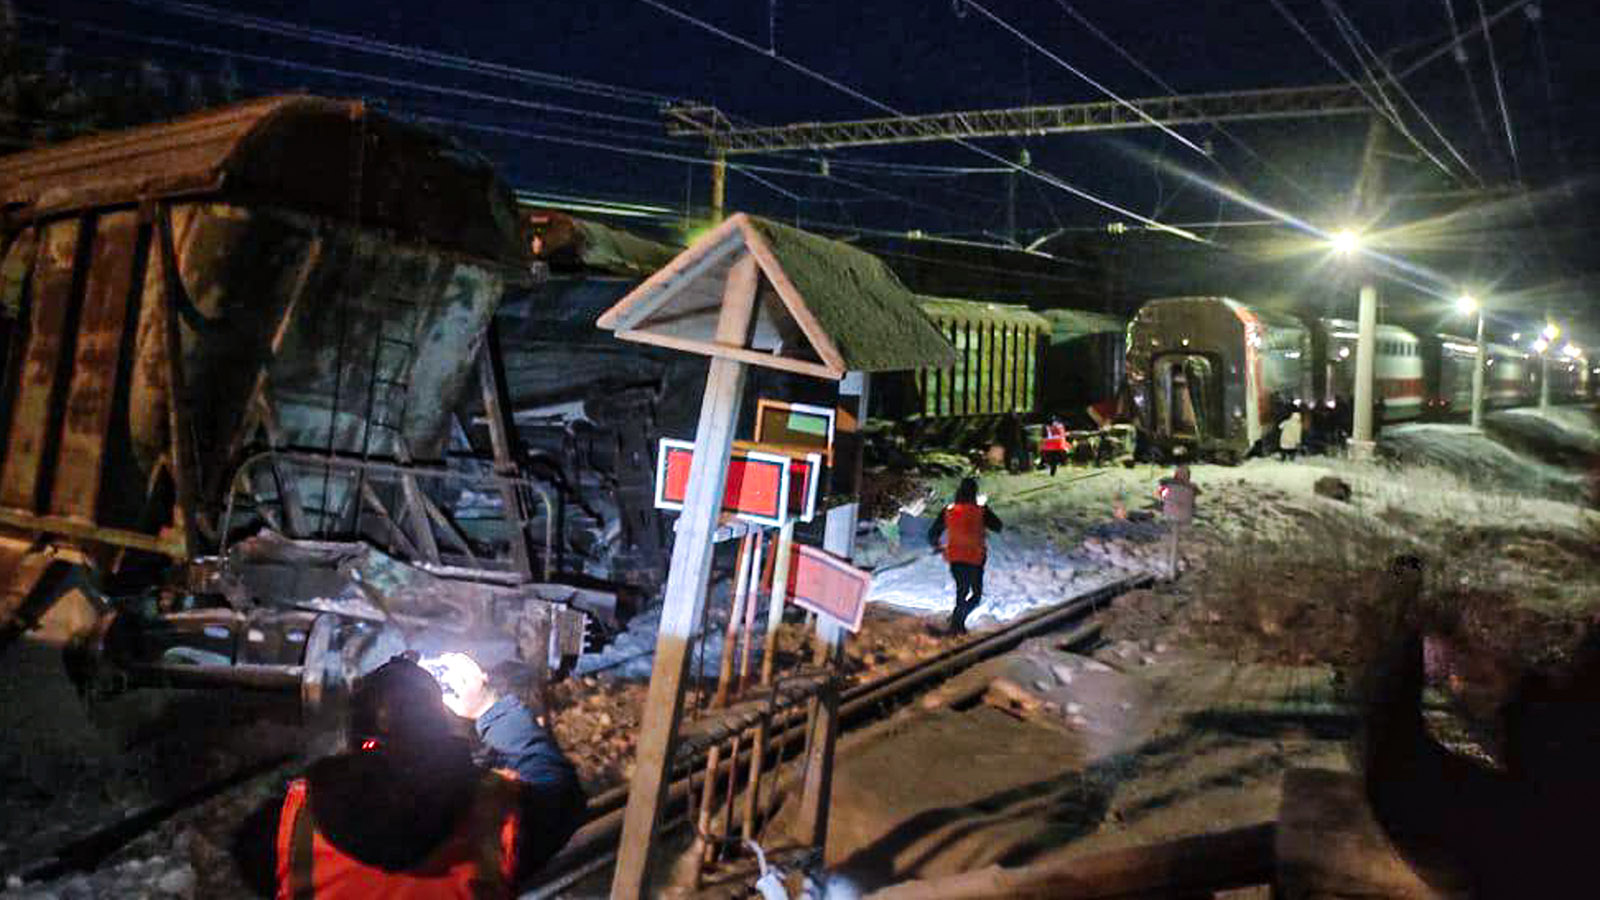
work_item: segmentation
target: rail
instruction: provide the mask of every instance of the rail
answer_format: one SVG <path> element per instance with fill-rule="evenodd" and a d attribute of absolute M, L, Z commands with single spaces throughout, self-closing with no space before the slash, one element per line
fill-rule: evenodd
<path fill-rule="evenodd" d="M 1153 583 L 1153 575 L 1138 575 L 1108 583 L 986 633 L 976 635 L 940 653 L 879 678 L 850 687 L 841 693 L 840 720 L 847 729 L 880 718 L 883 705 L 913 694 L 978 663 L 1014 649 L 1028 639 L 1086 619 L 1106 607 L 1117 596 Z M 590 798 L 586 821 L 563 850 L 548 863 L 536 882 L 523 895 L 523 900 L 553 897 L 580 880 L 604 869 L 615 856 L 628 795 L 627 787 L 619 786 Z M 709 754 L 708 748 L 677 759 L 677 770 L 683 773 L 669 785 L 663 831 L 681 825 L 691 792 L 689 783 L 698 776 Z M 782 764 L 784 750 L 806 738 L 804 708 L 792 705 L 774 723 L 765 758 L 773 761 L 773 769 Z M 1065 636 L 1063 643 L 1080 649 L 1098 640 L 1099 626 L 1090 624 Z M 747 747 L 736 757 L 720 761 L 714 777 L 719 778 L 748 764 L 752 749 Z"/>

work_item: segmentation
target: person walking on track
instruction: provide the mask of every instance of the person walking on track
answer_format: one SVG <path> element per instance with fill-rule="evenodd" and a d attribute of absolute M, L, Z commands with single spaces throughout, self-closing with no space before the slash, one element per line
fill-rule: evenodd
<path fill-rule="evenodd" d="M 956 587 L 956 602 L 949 621 L 949 631 L 953 634 L 964 634 L 966 618 L 982 603 L 984 569 L 987 557 L 986 531 L 1002 531 L 1004 523 L 979 499 L 977 479 L 969 477 L 962 480 L 955 494 L 954 502 L 945 508 L 932 524 L 928 532 L 930 544 L 937 549 L 944 537 L 943 551 Z"/>
<path fill-rule="evenodd" d="M 1046 427 L 1041 447 L 1041 461 L 1049 467 L 1050 475 L 1055 476 L 1058 467 L 1067 462 L 1071 447 L 1065 426 L 1060 419 L 1056 417 Z"/>

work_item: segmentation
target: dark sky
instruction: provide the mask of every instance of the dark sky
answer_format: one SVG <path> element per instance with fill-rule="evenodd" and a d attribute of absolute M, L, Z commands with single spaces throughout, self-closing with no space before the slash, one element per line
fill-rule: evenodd
<path fill-rule="evenodd" d="M 712 102 L 739 121 L 766 123 L 878 116 L 882 111 L 768 57 L 768 48 L 904 113 L 1102 99 L 1100 92 L 987 17 L 997 15 L 1049 52 L 1127 98 L 1168 93 L 1084 25 L 1085 20 L 1177 92 L 1200 92 L 1339 82 L 1344 78 L 1270 0 L 979 0 L 981 9 L 956 0 L 656 0 L 756 45 L 754 51 L 666 13 L 645 0 L 511 3 L 216 1 L 210 7 L 159 0 L 14 0 L 28 40 L 65 47 L 75 67 L 154 58 L 170 70 L 215 72 L 226 55 L 250 93 L 297 89 L 368 98 L 451 131 L 495 160 L 518 189 L 682 208 L 707 202 L 703 146 L 664 137 L 659 107 L 669 97 Z M 1588 205 L 1571 199 L 1600 155 L 1591 85 L 1600 83 L 1600 5 L 1590 0 L 1555 0 L 1518 8 L 1491 30 L 1516 151 L 1514 167 L 1486 44 L 1468 40 L 1465 68 L 1448 53 L 1404 82 L 1454 151 L 1398 96 L 1403 119 L 1430 151 L 1458 169 L 1457 152 L 1485 184 L 1505 185 L 1519 170 L 1524 183 L 1558 198 L 1521 208 L 1559 243 L 1576 227 L 1579 245 L 1589 243 Z M 1264 215 L 1185 182 L 1167 164 L 1231 184 L 1277 208 L 1331 227 L 1358 167 L 1365 119 L 1344 118 L 1179 128 L 1185 139 L 1214 150 L 1211 160 L 1157 130 L 985 141 L 982 146 L 1012 159 L 1026 145 L 1035 166 L 1127 210 L 1182 224 L 1223 242 L 1252 240 L 1262 229 L 1205 225 L 1261 219 Z M 1005 229 L 1006 175 L 911 170 L 906 165 L 994 169 L 996 162 L 952 144 L 830 152 L 827 178 L 814 154 L 737 159 L 766 170 L 731 175 L 728 205 L 811 225 L 959 234 L 991 241 Z M 1277 0 L 1348 73 L 1360 73 L 1357 57 L 1335 23 L 1342 14 L 1377 52 L 1393 51 L 1401 67 L 1449 39 L 1451 12 L 1465 29 L 1479 20 L 1478 0 Z M 1060 228 L 1098 228 L 1130 218 L 1024 177 L 1017 190 L 1016 222 L 1026 240 Z M 503 78 L 322 44 L 282 31 L 287 23 L 329 41 L 348 34 L 503 65 Z M 1451 184 L 1431 163 L 1398 160 L 1389 168 L 1396 189 L 1431 190 Z M 637 93 L 570 91 L 528 72 L 591 80 Z M 1579 275 L 1588 263 L 1562 246 L 1544 268 Z M 267 29 L 246 27 L 239 15 L 265 17 Z M 1511 0 L 1481 0 L 1491 16 Z"/>

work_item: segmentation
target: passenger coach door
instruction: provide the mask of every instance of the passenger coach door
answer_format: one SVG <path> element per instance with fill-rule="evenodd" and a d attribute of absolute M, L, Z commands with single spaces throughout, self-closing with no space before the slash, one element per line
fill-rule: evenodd
<path fill-rule="evenodd" d="M 1213 411 L 1220 403 L 1219 388 L 1210 359 L 1197 355 L 1168 355 L 1157 361 L 1158 380 L 1156 433 L 1172 439 L 1196 441 L 1214 432 Z"/>

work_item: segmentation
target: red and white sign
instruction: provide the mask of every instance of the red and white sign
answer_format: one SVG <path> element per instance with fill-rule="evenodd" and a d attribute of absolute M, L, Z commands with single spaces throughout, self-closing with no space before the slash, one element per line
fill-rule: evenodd
<path fill-rule="evenodd" d="M 871 583 L 871 574 L 819 548 L 796 543 L 789 573 L 788 600 L 803 608 L 833 618 L 853 633 L 859 632 Z"/>
<path fill-rule="evenodd" d="M 787 455 L 751 450 L 734 450 L 730 457 L 722 507 L 723 511 L 750 522 L 781 527 L 789 515 L 791 491 L 791 471 L 795 462 Z M 692 442 L 666 438 L 661 438 L 657 462 L 655 506 L 662 509 L 682 510 L 687 491 L 694 450 Z"/>

